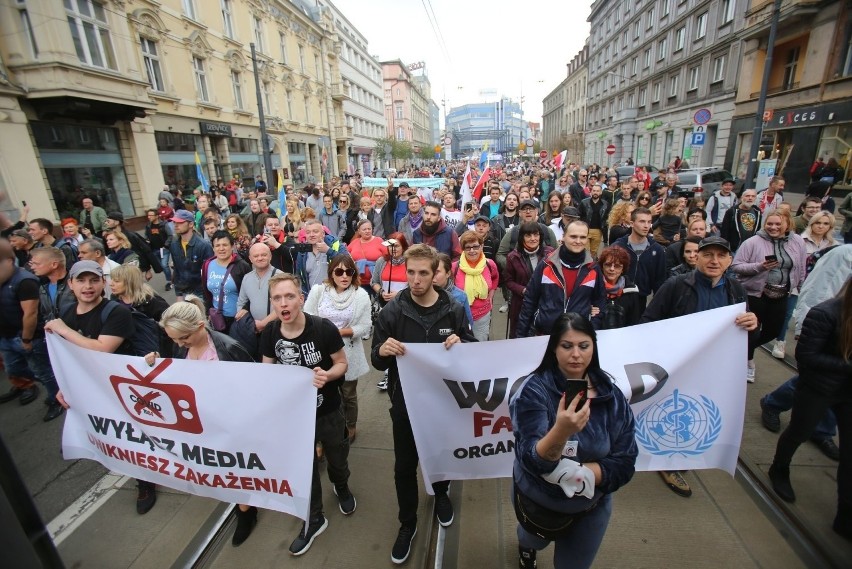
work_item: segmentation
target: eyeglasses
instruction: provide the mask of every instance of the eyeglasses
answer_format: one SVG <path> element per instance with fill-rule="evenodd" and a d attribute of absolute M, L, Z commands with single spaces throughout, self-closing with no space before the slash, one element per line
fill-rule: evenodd
<path fill-rule="evenodd" d="M 466 247 L 465 246 L 465 251 L 471 251 L 469 252 L 477 251 L 481 250 L 482 246 L 480 245 L 471 245 Z"/>
<path fill-rule="evenodd" d="M 334 276 L 341 277 L 345 275 L 351 277 L 355 275 L 356 271 L 353 269 L 344 269 L 339 267 L 335 268 L 333 272 Z"/>

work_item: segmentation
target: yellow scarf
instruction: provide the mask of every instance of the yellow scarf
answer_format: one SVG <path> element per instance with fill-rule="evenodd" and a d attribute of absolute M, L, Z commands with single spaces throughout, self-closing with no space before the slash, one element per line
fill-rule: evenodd
<path fill-rule="evenodd" d="M 489 292 L 488 285 L 482 274 L 486 266 L 487 259 L 484 254 L 481 254 L 479 260 L 475 266 L 471 267 L 468 262 L 466 255 L 462 254 L 459 263 L 459 267 L 465 274 L 465 278 L 464 291 L 467 296 L 469 303 L 472 304 L 476 298 L 483 299 L 487 298 Z"/>

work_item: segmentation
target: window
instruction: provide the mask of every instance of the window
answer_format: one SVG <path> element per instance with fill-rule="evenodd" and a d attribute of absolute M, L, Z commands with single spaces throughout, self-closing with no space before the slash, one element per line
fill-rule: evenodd
<path fill-rule="evenodd" d="M 734 15 L 736 6 L 736 0 L 722 0 L 721 7 L 721 23 L 722 25 L 726 24 L 730 22 L 734 19 Z"/>
<path fill-rule="evenodd" d="M 678 28 L 675 32 L 674 52 L 680 51 L 684 48 L 685 40 L 685 26 Z"/>
<path fill-rule="evenodd" d="M 80 62 L 97 67 L 117 69 L 116 63 L 105 11 L 102 4 L 93 0 L 65 0 L 67 19 L 76 51 Z"/>
<path fill-rule="evenodd" d="M 226 37 L 234 39 L 234 32 L 232 14 L 232 0 L 221 0 L 221 8 L 223 20 L 223 32 Z"/>
<path fill-rule="evenodd" d="M 638 21 L 635 21 L 633 25 L 633 34 L 634 40 L 638 40 L 640 37 L 640 25 Z"/>
<path fill-rule="evenodd" d="M 667 55 L 667 38 L 664 38 L 658 42 L 657 47 L 657 60 L 660 61 L 664 59 Z"/>
<path fill-rule="evenodd" d="M 396 136 L 396 140 L 405 140 L 405 133 L 403 127 L 398 127 L 397 129 Z"/>
<path fill-rule="evenodd" d="M 265 48 L 262 21 L 260 17 L 253 17 L 253 22 L 255 41 L 256 48 L 259 53 L 265 53 Z"/>
<path fill-rule="evenodd" d="M 656 22 L 656 17 L 655 8 L 651 7 L 646 14 L 646 29 L 651 30 Z"/>
<path fill-rule="evenodd" d="M 321 61 L 319 56 L 318 55 L 314 55 L 314 64 L 315 68 L 316 78 L 319 79 L 322 77 L 321 68 Z"/>
<path fill-rule="evenodd" d="M 287 53 L 286 40 L 286 36 L 283 32 L 279 32 L 279 45 L 281 57 L 281 62 L 285 65 L 289 65 L 288 60 Z"/>
<path fill-rule="evenodd" d="M 661 0 L 660 5 L 660 17 L 662 18 L 668 16 L 670 11 L 671 0 Z"/>
<path fill-rule="evenodd" d="M 727 56 L 724 55 L 714 58 L 713 62 L 711 83 L 722 82 L 724 78 L 725 66 L 725 60 Z"/>
<path fill-rule="evenodd" d="M 161 92 L 165 91 L 164 83 L 161 68 L 159 55 L 157 49 L 157 43 L 145 37 L 140 37 L 141 48 L 147 76 L 150 87 L 155 91 Z"/>
<path fill-rule="evenodd" d="M 697 40 L 705 37 L 706 33 L 708 14 L 706 11 L 697 17 L 696 22 L 696 32 L 695 39 Z"/>
<path fill-rule="evenodd" d="M 631 76 L 636 75 L 638 67 L 638 56 L 634 56 L 631 60 Z"/>
<path fill-rule="evenodd" d="M 628 47 L 628 32 L 626 29 L 622 34 L 622 47 L 624 47 L 624 48 Z"/>
<path fill-rule="evenodd" d="M 306 70 L 305 64 L 304 53 L 304 48 L 303 44 L 298 46 L 298 51 L 300 67 L 300 71 L 304 74 Z"/>
<path fill-rule="evenodd" d="M 193 57 L 193 66 L 196 83 L 197 95 L 200 100 L 207 102 L 209 101 L 209 94 L 204 63 L 204 60 L 198 57 Z"/>
<path fill-rule="evenodd" d="M 688 74 L 688 82 L 687 91 L 694 91 L 698 89 L 698 85 L 700 73 L 700 67 L 696 66 L 689 69 Z"/>
<path fill-rule="evenodd" d="M 651 59 L 651 48 L 647 48 L 644 52 L 643 59 L 643 68 L 647 69 L 650 65 Z"/>
<path fill-rule="evenodd" d="M 195 0 L 182 0 L 183 13 L 187 17 L 193 20 L 197 20 L 195 5 Z"/>
<path fill-rule="evenodd" d="M 304 111 L 305 119 L 306 123 L 311 124 L 310 111 L 309 98 L 306 96 L 304 96 Z"/>
<path fill-rule="evenodd" d="M 800 49 L 798 45 L 788 51 L 786 61 L 784 68 L 783 87 L 786 91 L 795 87 L 798 61 L 800 53 Z"/>
<path fill-rule="evenodd" d="M 292 93 L 289 89 L 286 91 L 287 113 L 287 117 L 291 120 L 295 120 L 293 113 L 292 104 Z"/>
<path fill-rule="evenodd" d="M 39 52 L 30 18 L 25 4 L 25 0 L 18 0 L 18 9 L 21 26 L 24 31 L 30 52 L 30 55 L 34 58 L 38 58 Z"/>
<path fill-rule="evenodd" d="M 402 103 L 396 103 L 395 106 L 395 119 L 398 120 L 402 120 L 403 118 L 403 107 Z"/>
<path fill-rule="evenodd" d="M 261 89 L 262 101 L 265 111 L 270 112 L 271 110 L 270 98 L 269 94 L 270 90 L 270 85 L 268 81 L 261 81 Z"/>
<path fill-rule="evenodd" d="M 623 111 L 624 109 L 624 98 L 622 97 L 621 96 L 618 100 L 618 111 Z"/>
<path fill-rule="evenodd" d="M 652 102 L 657 104 L 660 100 L 661 94 L 661 82 L 656 82 L 653 84 L 652 97 Z"/>
<path fill-rule="evenodd" d="M 644 107 L 646 106 L 647 98 L 647 88 L 643 87 L 639 89 L 639 107 Z"/>
<path fill-rule="evenodd" d="M 241 74 L 235 70 L 231 72 L 232 85 L 234 100 L 234 107 L 237 109 L 243 109 L 243 99 L 241 85 Z"/>
<path fill-rule="evenodd" d="M 676 75 L 669 78 L 669 87 L 668 96 L 671 98 L 677 96 L 678 88 L 678 81 L 679 77 Z"/>
<path fill-rule="evenodd" d="M 630 109 L 634 108 L 635 100 L 635 93 L 631 92 L 630 91 L 628 98 L 628 108 Z"/>

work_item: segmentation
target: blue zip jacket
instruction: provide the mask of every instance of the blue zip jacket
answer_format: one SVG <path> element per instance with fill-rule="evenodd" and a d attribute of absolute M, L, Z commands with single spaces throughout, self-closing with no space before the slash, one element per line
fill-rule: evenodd
<path fill-rule="evenodd" d="M 612 244 L 622 248 L 627 252 L 631 260 L 627 275 L 637 286 L 641 295 L 646 296 L 656 292 L 669 277 L 666 268 L 665 249 L 655 241 L 651 235 L 647 235 L 648 247 L 639 255 L 628 245 L 629 234 L 617 240 Z"/>
<path fill-rule="evenodd" d="M 536 445 L 555 424 L 557 407 L 567 384 L 557 368 L 540 373 L 535 372 L 523 380 L 523 384 L 510 399 L 510 412 L 516 444 L 513 477 L 521 492 L 536 502 L 554 510 L 572 513 L 587 510 L 604 495 L 614 492 L 631 480 L 635 470 L 635 463 L 638 451 L 634 436 L 634 417 L 628 402 L 620 390 L 613 385 L 608 375 L 602 371 L 589 371 L 589 376 L 596 387 L 599 396 L 590 399 L 591 409 L 590 418 L 583 430 L 570 437 L 569 441 L 577 441 L 577 455 L 573 458 L 581 463 L 598 462 L 603 476 L 591 500 L 581 496 L 567 498 L 561 488 L 544 480 L 542 476 L 553 471 L 559 462 L 544 459 L 536 452 Z"/>
<path fill-rule="evenodd" d="M 197 289 L 202 288 L 202 267 L 205 261 L 214 256 L 211 245 L 195 233 L 187 244 L 185 254 L 179 237 L 173 240 L 169 247 L 174 267 L 173 274 L 173 283 L 177 289 Z"/>

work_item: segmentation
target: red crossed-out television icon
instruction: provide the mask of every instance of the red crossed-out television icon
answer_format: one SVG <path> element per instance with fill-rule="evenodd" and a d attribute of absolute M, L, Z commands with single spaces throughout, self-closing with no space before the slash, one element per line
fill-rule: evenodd
<path fill-rule="evenodd" d="M 125 366 L 135 379 L 112 374 L 109 380 L 119 400 L 127 412 L 140 423 L 195 434 L 204 432 L 197 408 L 194 390 L 189 385 L 173 384 L 151 384 L 155 379 L 172 364 L 172 359 L 165 359 L 144 376 L 130 365 Z"/>

